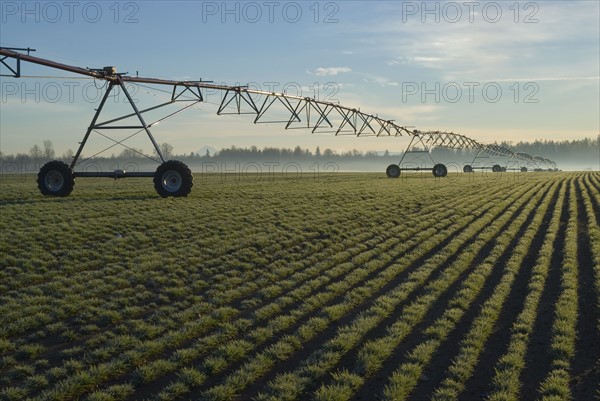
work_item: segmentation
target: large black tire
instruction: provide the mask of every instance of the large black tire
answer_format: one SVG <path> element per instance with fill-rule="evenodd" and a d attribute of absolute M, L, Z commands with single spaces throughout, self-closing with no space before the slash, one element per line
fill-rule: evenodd
<path fill-rule="evenodd" d="M 435 165 L 432 170 L 434 177 L 446 177 L 447 175 L 447 169 L 445 165 L 440 163 Z"/>
<path fill-rule="evenodd" d="M 492 167 L 492 172 L 499 173 L 497 172 L 502 172 L 502 167 L 499 165 L 497 164 Z"/>
<path fill-rule="evenodd" d="M 471 165 L 465 165 L 463 169 L 463 172 L 466 173 L 472 173 L 473 171 L 473 169 Z"/>
<path fill-rule="evenodd" d="M 74 185 L 74 177 L 71 168 L 65 163 L 61 161 L 49 161 L 39 170 L 37 181 L 38 187 L 43 195 L 50 196 L 66 197 L 72 192 Z"/>
<path fill-rule="evenodd" d="M 193 185 L 193 176 L 188 166 L 181 162 L 175 160 L 171 160 L 161 164 L 157 169 L 154 175 L 153 180 L 155 189 L 161 197 L 185 197 L 190 193 Z"/>
<path fill-rule="evenodd" d="M 399 166 L 395 164 L 392 164 L 388 166 L 386 170 L 386 174 L 388 178 L 397 178 L 400 176 L 401 172 L 400 168 Z"/>

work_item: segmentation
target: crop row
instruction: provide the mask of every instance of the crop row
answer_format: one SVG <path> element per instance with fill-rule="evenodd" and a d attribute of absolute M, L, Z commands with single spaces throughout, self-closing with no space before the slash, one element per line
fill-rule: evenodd
<path fill-rule="evenodd" d="M 71 375 L 76 372 L 92 368 L 85 361 L 91 362 L 89 355 L 109 359 L 112 355 L 125 353 L 128 349 L 136 351 L 127 357 L 133 360 L 146 359 L 163 351 L 164 347 L 160 343 L 167 343 L 171 347 L 182 343 L 187 338 L 195 338 L 203 328 L 214 328 L 218 323 L 227 324 L 231 316 L 237 314 L 235 310 L 211 307 L 211 303 L 193 297 L 190 302 L 193 306 L 180 310 L 162 307 L 164 319 L 154 319 L 150 325 L 140 322 L 132 327 L 132 320 L 120 324 L 121 328 L 117 327 L 115 336 L 105 335 L 106 341 L 101 341 L 93 336 L 77 346 L 64 350 L 64 355 L 71 358 L 64 363 L 64 368 L 56 368 L 48 369 L 51 373 L 47 380 L 51 382 L 58 380 L 65 375 Z M 233 325 L 225 326 L 225 333 L 237 330 L 246 330 L 247 321 L 240 320 L 237 326 Z M 21 352 L 26 351 L 30 357 L 38 356 L 44 350 L 23 346 Z M 123 364 L 112 361 L 108 365 L 116 372 L 123 371 Z M 72 288 L 74 283 L 66 282 L 59 282 L 56 287 Z M 39 375 L 32 375 L 30 382 L 43 383 Z M 75 359 L 80 355 L 88 355 L 82 362 L 75 363 Z M 120 293 L 115 293 L 115 288 L 109 287 L 104 291 L 113 291 L 114 296 L 124 296 Z M 17 304 L 11 304 L 10 308 L 19 311 L 24 310 Z M 143 332 L 145 336 L 150 336 L 150 340 L 140 341 L 139 337 Z M 184 327 L 176 331 L 172 329 L 182 322 Z M 68 302 L 78 306 L 77 300 L 67 298 Z M 195 321 L 189 321 L 195 316 L 202 316 Z M 41 359 L 41 368 L 48 365 Z M 116 272 L 110 270 L 104 273 L 109 275 Z M 88 282 L 93 286 L 97 284 L 94 280 Z M 282 277 L 273 277 L 274 283 Z M 236 285 L 235 281 L 229 284 L 230 288 Z M 77 292 L 87 290 L 84 288 L 77 288 Z M 24 374 L 28 371 L 18 366 Z M 318 268 L 325 269 L 329 267 L 322 265 Z M 58 329 L 50 325 L 50 330 Z M 341 263 L 344 259 L 333 261 Z M 155 337 L 163 333 L 162 338 Z M 360 235 L 353 238 L 360 240 Z M 303 295 L 299 290 L 298 297 Z M 315 269 L 315 275 L 320 269 Z M 121 283 L 125 288 L 127 283 Z M 111 311 L 115 308 L 105 308 Z M 23 302 L 36 300 L 28 299 Z M 37 301 L 43 306 L 45 303 Z M 115 322 L 119 322 L 118 315 Z M 4 348 L 10 348 L 9 344 Z M 264 318 L 269 316 L 265 313 Z"/>
<path fill-rule="evenodd" d="M 292 347 L 287 341 L 290 337 L 285 337 L 284 330 L 288 330 L 298 323 L 301 317 L 306 321 L 296 329 L 301 337 L 309 338 L 318 332 L 326 328 L 330 321 L 335 321 L 335 316 L 344 312 L 338 305 L 325 308 L 328 302 L 346 293 L 345 299 L 351 299 L 353 293 L 355 299 L 361 299 L 367 291 L 361 287 L 352 289 L 353 285 L 359 283 L 372 272 L 376 272 L 387 265 L 387 275 L 381 275 L 377 281 L 381 285 L 386 282 L 382 277 L 391 278 L 390 274 L 399 274 L 401 270 L 390 268 L 391 255 L 409 250 L 444 227 L 448 225 L 438 214 L 432 215 L 438 206 L 432 205 L 430 218 L 425 218 L 411 230 L 405 232 L 399 239 L 401 246 L 386 253 L 382 253 L 383 247 L 376 252 L 370 251 L 365 252 L 369 259 L 355 258 L 355 264 L 335 265 L 331 273 L 343 268 L 347 276 L 341 281 L 334 282 L 313 297 L 307 297 L 295 308 L 282 315 L 276 316 L 264 326 L 248 331 L 241 343 L 246 347 L 240 350 L 240 340 L 232 339 L 219 347 L 209 355 L 203 357 L 203 362 L 194 368 L 206 376 L 222 373 L 232 363 L 240 363 L 253 351 L 262 346 L 263 352 L 272 354 L 271 364 L 276 360 L 280 360 Z M 166 362 L 157 360 L 154 365 L 146 368 L 162 367 L 160 374 L 168 373 L 176 366 L 191 362 L 187 360 L 175 362 L 171 359 Z M 259 366 L 248 367 L 241 376 L 246 380 L 250 380 L 265 370 L 266 361 Z M 183 387 L 176 381 L 159 393 L 160 398 L 166 398 L 167 394 L 180 395 Z M 272 317 L 261 312 L 266 310 L 272 313 L 279 312 L 281 308 L 272 308 L 268 306 L 258 311 L 263 320 Z M 277 335 L 284 339 L 269 345 L 267 341 Z M 347 301 L 346 310 L 353 304 Z M 294 302 L 302 301 L 299 296 Z M 194 387 L 187 385 L 188 391 Z M 259 357 L 259 363 L 264 361 Z M 186 378 L 180 378 L 185 383 Z M 226 389 L 223 394 L 229 394 Z M 334 278 L 340 275 L 336 273 Z"/>
<path fill-rule="evenodd" d="M 590 332 L 596 335 L 589 340 L 578 344 L 576 352 L 584 355 L 588 354 L 589 348 L 585 346 L 587 342 L 594 344 L 600 342 L 600 195 L 600 174 L 587 174 L 580 180 L 582 200 L 582 208 L 578 211 L 582 216 L 579 221 L 586 229 L 588 240 L 581 243 L 580 247 L 587 247 L 589 250 L 589 257 L 586 262 L 593 275 L 593 278 L 588 276 L 587 280 L 593 281 L 593 285 L 595 297 L 584 304 L 581 308 L 595 309 L 596 315 L 596 322 L 590 322 L 586 319 L 583 324 L 587 326 L 596 323 L 595 327 L 590 327 Z M 592 376 L 587 385 L 594 388 L 590 393 L 593 391 L 595 397 L 600 397 L 600 382 Z M 597 351 L 591 354 L 592 358 L 595 356 L 596 362 L 600 361 L 600 354 L 597 347 L 591 347 Z M 582 236 L 582 230 L 578 230 L 578 236 Z M 590 182 L 595 179 L 596 184 L 595 186 Z M 587 215 L 587 219 L 582 217 Z"/>
<path fill-rule="evenodd" d="M 534 212 L 542 198 L 540 191 L 536 198 L 527 200 L 524 210 L 520 213 L 518 204 L 512 205 L 510 213 L 516 217 L 500 228 L 500 231 L 480 234 L 480 244 L 473 244 L 473 248 L 480 247 L 492 241 L 496 243 L 488 255 L 461 283 L 460 288 L 448 303 L 441 316 L 423 330 L 423 340 L 407 354 L 406 359 L 390 376 L 389 383 L 384 390 L 384 398 L 391 400 L 402 400 L 407 398 L 419 381 L 425 368 L 438 348 L 456 326 L 479 293 L 494 267 L 494 260 L 506 250 L 511 239 L 504 233 L 511 232 L 524 223 L 528 215 Z M 382 357 L 388 357 L 404 335 L 394 332 L 374 341 L 367 342 L 359 352 L 353 373 L 356 377 L 354 383 L 364 382 L 364 376 L 372 376 L 380 366 Z M 334 380 L 332 384 L 320 388 L 316 393 L 316 399 L 322 400 L 329 399 L 343 400 L 349 398 L 353 391 L 352 384 Z M 456 262 L 458 266 L 463 265 L 467 266 L 473 263 L 473 255 L 480 253 L 480 249 L 467 249 Z M 403 329 L 408 332 L 411 318 L 395 322 L 393 327 L 399 330 Z M 409 309 L 401 315 L 413 315 Z M 336 377 L 340 377 L 341 372 L 337 371 Z"/>
<path fill-rule="evenodd" d="M 135 320 L 130 320 L 129 324 L 121 329 L 123 333 L 116 338 L 109 338 L 107 342 L 113 343 L 117 343 L 117 346 L 107 347 L 110 348 L 114 348 L 112 353 L 118 353 L 126 351 L 122 347 L 118 347 L 118 343 L 129 343 L 131 347 L 136 347 L 140 345 L 140 341 L 136 337 L 143 333 L 152 338 L 169 328 L 174 326 L 177 324 L 177 320 L 173 321 L 173 319 L 160 319 L 159 321 L 153 322 L 150 324 L 131 326 L 131 321 L 135 322 Z M 180 321 L 184 321 L 189 320 L 191 316 L 196 313 L 203 316 L 207 316 L 207 319 L 200 319 L 200 325 L 211 322 L 210 317 L 210 313 L 214 314 L 218 316 L 218 310 L 213 306 L 206 302 L 201 302 L 195 299 L 191 301 L 194 303 L 194 307 L 182 314 Z M 65 355 L 79 359 L 78 355 L 83 354 L 84 350 L 89 355 L 89 349 L 97 344 L 96 338 L 91 338 L 86 342 L 74 347 L 70 349 L 65 349 Z M 73 289 L 73 292 L 78 293 L 84 292 L 90 289 L 84 288 L 80 288 L 75 284 L 72 281 L 55 283 L 56 288 L 63 290 Z M 122 302 L 126 303 L 131 301 L 131 297 L 125 297 L 126 294 L 120 293 L 115 288 L 104 283 L 104 287 L 108 287 L 105 291 L 109 291 L 116 297 L 114 299 L 123 298 Z M 24 345 L 23 348 L 20 352 L 25 352 L 31 357 L 37 356 L 44 351 L 40 350 L 40 346 L 30 346 L 28 345 L 26 349 Z M 33 306 L 41 307 L 45 307 L 47 306 L 43 299 L 27 299 L 27 297 L 23 297 L 22 302 Z M 6 303 L 6 310 L 8 312 L 17 311 L 21 313 L 30 311 L 22 307 L 21 304 L 10 304 Z M 69 305 L 81 305 L 78 299 L 69 298 L 68 293 L 64 304 Z M 164 311 L 163 316 L 172 316 L 177 311 L 172 308 L 168 309 L 163 307 Z M 119 309 L 115 307 L 111 307 L 105 304 L 99 306 L 98 309 L 104 309 L 111 312 Z M 117 323 L 121 320 L 125 320 L 131 316 L 120 316 L 116 313 L 113 314 L 114 318 Z M 97 283 L 100 287 L 102 284 L 89 279 L 88 277 L 84 277 L 81 281 L 85 281 L 85 279 L 95 288 Z M 108 269 L 103 273 L 110 276 L 120 273 L 117 271 L 112 271 Z M 54 324 L 49 324 L 49 330 L 59 330 L 61 325 L 54 326 Z M 48 292 L 53 296 L 58 295 L 65 296 L 64 292 L 56 294 L 46 290 L 43 290 Z M 2 316 L 10 317 L 6 320 L 12 323 L 13 319 L 8 313 Z M 195 330 L 187 330 L 190 335 L 196 334 Z M 133 339 L 125 333 L 132 333 L 133 330 L 134 337 Z M 105 351 L 102 355 L 110 356 L 110 352 Z M 32 316 L 36 316 L 36 313 L 26 313 Z M 6 344 L 4 348 L 10 348 L 10 344 Z M 229 285 L 232 287 L 237 283 L 233 282 Z M 167 339 L 175 340 L 172 335 Z M 273 278 L 273 282 L 277 282 L 277 277 Z M 37 324 L 44 324 L 45 320 L 43 320 Z M 149 266 L 147 269 L 156 268 L 153 266 Z M 232 267 L 225 264 L 226 269 Z M 59 319 L 63 316 L 60 315 L 55 318 Z M 52 309 L 57 309 L 55 304 Z M 10 361 L 5 358 L 5 363 Z M 360 240 L 360 236 L 354 238 Z M 61 373 L 55 371 L 58 376 Z M 327 257 L 327 255 L 319 255 L 322 256 Z M 319 266 L 323 268 L 327 266 Z M 135 335 L 136 331 L 139 335 Z M 125 286 L 125 283 L 120 283 Z M 202 320 L 209 320 L 206 322 Z M 174 344 L 178 343 L 176 340 Z M 152 349 L 156 347 L 149 347 Z M 78 347 L 80 350 L 78 353 Z M 71 334 L 76 335 L 76 333 Z"/>
<path fill-rule="evenodd" d="M 67 200 L 39 199 L 0 201 L 0 254 L 0 399 L 115 401 L 129 399 L 160 400 L 200 399 L 205 400 L 348 400 L 366 396 L 390 400 L 424 398 L 423 388 L 434 401 L 461 399 L 481 362 L 494 366 L 491 400 L 520 398 L 532 335 L 538 331 L 541 299 L 550 299 L 552 307 L 544 312 L 549 324 L 547 366 L 538 374 L 542 381 L 526 385 L 529 393 L 534 387 L 541 399 L 569 398 L 575 356 L 582 351 L 577 331 L 581 321 L 581 282 L 593 273 L 596 307 L 600 307 L 599 177 L 595 174 L 528 174 L 517 180 L 501 175 L 493 181 L 453 177 L 451 181 L 407 179 L 399 183 L 367 176 L 341 175 L 325 183 L 309 180 L 202 182 L 202 190 L 185 199 L 159 199 L 144 189 L 148 182 L 132 180 L 134 198 L 124 194 L 109 198 L 101 189 L 84 183 L 78 195 Z M 497 333 L 519 277 L 527 291 L 516 295 L 513 328 Z M 594 266 L 582 272 L 579 264 L 588 237 Z M 502 358 L 482 361 L 495 339 Z M 431 369 L 446 370 L 435 382 L 423 382 Z M 436 365 L 441 353 L 455 356 L 443 365 Z M 454 347 L 450 338 L 460 339 Z"/>
<path fill-rule="evenodd" d="M 542 247 L 533 267 L 528 289 L 528 293 L 525 299 L 523 308 L 512 327 L 510 340 L 507 351 L 498 361 L 495 369 L 496 373 L 493 379 L 493 389 L 488 397 L 489 401 L 511 400 L 518 401 L 521 384 L 519 377 L 525 365 L 525 357 L 528 345 L 531 340 L 531 334 L 533 330 L 540 298 L 546 282 L 553 252 L 553 247 L 559 228 L 566 190 L 566 184 L 562 184 L 557 202 L 557 206 L 554 210 L 548 231 L 545 235 Z"/>
<path fill-rule="evenodd" d="M 398 344 L 423 318 L 437 299 L 468 269 L 477 252 L 487 242 L 482 238 L 493 238 L 502 227 L 501 222 L 506 221 L 511 217 L 503 203 L 499 202 L 494 205 L 493 209 L 480 218 L 470 223 L 469 229 L 453 237 L 453 241 L 430 257 L 426 259 L 414 273 L 397 286 L 373 301 L 374 305 L 364 312 L 357 315 L 349 324 L 339 327 L 333 337 L 322 345 L 320 349 L 308 356 L 294 372 L 279 375 L 267 386 L 267 392 L 258 396 L 259 400 L 296 399 L 314 382 L 332 369 L 348 351 L 364 342 L 360 350 L 357 357 L 357 368 L 353 378 L 357 379 L 356 375 L 368 376 L 375 372 Z M 378 339 L 365 342 L 364 337 L 371 330 L 397 314 L 401 318 L 386 328 L 387 335 Z M 402 308 L 402 303 L 415 291 L 424 284 L 421 295 Z M 533 196 L 535 190 L 529 188 L 517 197 L 520 201 L 516 205 Z M 356 385 L 357 380 L 350 380 L 348 374 L 340 374 L 340 378 L 350 386 Z M 444 267 L 435 278 L 431 279 L 432 272 L 438 270 L 440 266 Z M 286 393 L 288 389 L 293 389 L 293 394 Z"/>

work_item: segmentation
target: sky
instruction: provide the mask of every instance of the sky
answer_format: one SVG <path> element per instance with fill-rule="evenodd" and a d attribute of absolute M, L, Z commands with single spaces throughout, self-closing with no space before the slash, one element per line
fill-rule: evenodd
<path fill-rule="evenodd" d="M 600 2 L 596 1 L 484 1 L 475 2 L 411 1 L 106 1 L 0 1 L 0 46 L 36 48 L 35 56 L 82 67 L 97 68 L 114 65 L 118 71 L 140 76 L 182 80 L 203 80 L 314 97 L 352 107 L 421 130 L 441 130 L 464 134 L 482 143 L 593 138 L 600 134 Z M 69 149 L 76 150 L 102 95 L 103 83 L 27 62 L 21 64 L 23 78 L 4 77 L 0 78 L 0 150 L 4 153 L 27 152 L 34 145 L 51 139 L 59 155 Z M 250 116 L 217 116 L 220 93 L 205 93 L 206 101 L 151 128 L 158 142 L 169 142 L 177 153 L 188 153 L 209 145 L 218 149 L 233 146 L 329 148 L 337 150 L 402 151 L 410 138 L 374 138 L 338 137 L 301 130 L 285 131 L 283 124 L 253 124 Z M 169 97 L 155 88 L 130 87 L 139 107 L 151 107 Z M 109 101 L 105 116 L 116 115 L 123 110 L 124 97 L 119 93 Z M 86 148 L 86 155 L 112 142 L 94 134 Z M 127 143 L 149 153 L 152 144 L 139 134 Z M 147 116 L 152 121 L 178 108 Z M 121 139 L 126 133 L 113 131 L 109 134 Z M 121 149 L 113 148 L 108 152 L 119 153 Z"/>

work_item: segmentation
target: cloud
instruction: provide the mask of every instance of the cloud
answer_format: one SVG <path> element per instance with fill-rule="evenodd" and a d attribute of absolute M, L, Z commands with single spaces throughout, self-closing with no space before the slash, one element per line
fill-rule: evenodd
<path fill-rule="evenodd" d="M 363 81 L 366 83 L 371 84 L 375 84 L 383 87 L 392 86 L 399 86 L 398 82 L 394 81 L 391 80 L 385 77 L 376 75 L 374 74 L 361 74 L 364 76 Z"/>
<path fill-rule="evenodd" d="M 347 73 L 352 71 L 352 69 L 348 67 L 318 67 L 314 72 L 315 75 L 320 76 L 333 76 L 337 75 L 341 73 Z"/>
<path fill-rule="evenodd" d="M 583 76 L 581 77 L 543 77 L 521 78 L 503 78 L 487 80 L 487 81 L 492 82 L 527 82 L 550 81 L 580 81 L 593 80 L 600 81 L 600 76 Z"/>
<path fill-rule="evenodd" d="M 363 112 L 363 113 L 376 115 L 386 120 L 390 119 L 400 126 L 411 126 L 415 124 L 422 124 L 431 123 L 433 128 L 435 128 L 442 115 L 443 107 L 438 104 L 423 104 L 411 105 L 394 103 L 394 104 L 386 102 L 385 104 L 376 99 L 366 100 L 361 96 L 350 94 L 346 96 L 340 96 L 340 101 L 343 106 L 354 108 Z"/>
<path fill-rule="evenodd" d="M 400 68 L 423 68 L 443 79 L 475 80 L 487 76 L 527 76 L 560 77 L 568 71 L 575 76 L 591 76 L 597 69 L 597 59 L 589 58 L 589 51 L 597 47 L 598 27 L 598 2 L 544 2 L 538 5 L 539 11 L 535 16 L 540 22 L 524 24 L 523 20 L 527 14 L 522 8 L 519 23 L 514 22 L 514 15 L 509 3 L 502 3 L 502 19 L 497 23 L 488 23 L 479 15 L 474 15 L 475 21 L 471 23 L 466 12 L 460 21 L 453 23 L 442 20 L 436 24 L 430 17 L 427 23 L 422 23 L 419 15 L 403 23 L 397 23 L 398 15 L 402 15 L 400 2 L 389 2 L 380 12 L 386 15 L 379 24 L 365 24 L 359 28 L 363 45 L 374 46 L 384 55 L 387 66 L 396 66 Z"/>

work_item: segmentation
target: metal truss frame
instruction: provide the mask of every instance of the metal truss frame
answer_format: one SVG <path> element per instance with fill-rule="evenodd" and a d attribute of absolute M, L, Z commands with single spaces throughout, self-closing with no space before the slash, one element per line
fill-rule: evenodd
<path fill-rule="evenodd" d="M 153 125 L 202 101 L 203 97 L 200 91 L 194 92 L 192 88 L 186 85 L 173 85 L 171 100 L 140 111 L 126 87 L 121 75 L 116 74 L 114 79 L 110 80 L 98 107 L 74 157 L 69 168 L 74 169 L 90 136 L 94 132 L 110 140 L 113 144 L 97 153 L 96 155 L 106 151 L 117 145 L 123 146 L 137 153 L 137 151 L 127 146 L 124 142 L 141 132 L 145 132 L 162 163 L 166 161 L 163 154 L 150 129 Z M 115 88 L 119 88 L 124 94 L 133 112 L 106 121 L 98 122 L 107 100 L 110 94 Z M 114 172 L 74 172 L 74 177 L 108 177 L 112 178 L 139 177 L 152 177 L 155 172 L 126 172 L 119 169 Z M 177 111 L 149 124 L 145 120 L 142 114 L 170 105 L 176 102 L 188 102 L 189 104 Z M 116 140 L 100 131 L 104 130 L 138 130 L 121 140 Z M 114 124 L 136 116 L 140 125 L 120 125 Z M 195 99 L 181 99 L 182 94 L 191 92 Z M 143 155 L 153 160 L 150 156 Z"/>
<path fill-rule="evenodd" d="M 313 98 L 296 96 L 279 93 L 262 91 L 239 87 L 223 87 L 225 92 L 217 112 L 218 115 L 235 114 L 239 115 L 246 114 L 255 115 L 253 123 L 285 123 L 285 129 L 307 129 L 314 133 L 332 133 L 336 135 L 371 136 L 400 136 L 411 133 L 406 127 L 395 124 L 393 120 L 385 120 L 376 115 L 365 113 L 357 109 L 345 107 L 335 103 L 317 100 Z M 273 109 L 279 105 L 279 112 L 289 113 L 287 117 L 282 120 L 267 119 L 267 112 Z"/>
<path fill-rule="evenodd" d="M 0 48 L 0 64 L 6 67 L 12 74 L 4 76 L 21 77 L 21 60 L 90 77 L 96 79 L 108 81 L 107 88 L 71 164 L 71 170 L 75 167 L 92 132 L 98 133 L 114 142 L 107 150 L 117 145 L 126 146 L 123 142 L 141 132 L 145 132 L 161 161 L 165 162 L 163 155 L 150 130 L 152 126 L 204 100 L 202 89 L 218 90 L 224 92 L 217 111 L 218 115 L 245 114 L 254 116 L 253 123 L 283 123 L 285 129 L 306 129 L 313 133 L 323 133 L 361 137 L 391 137 L 410 136 L 411 140 L 400 162 L 402 163 L 407 153 L 416 153 L 411 150 L 414 143 L 420 143 L 426 150 L 419 153 L 427 153 L 434 164 L 430 151 L 436 147 L 452 149 L 472 149 L 478 151 L 472 163 L 483 155 L 507 157 L 511 160 L 522 160 L 557 167 L 551 160 L 516 152 L 497 144 L 483 145 L 468 137 L 451 132 L 431 131 L 423 132 L 399 125 L 392 120 L 384 119 L 376 115 L 363 112 L 359 109 L 347 107 L 331 102 L 323 101 L 312 98 L 251 89 L 246 86 L 215 85 L 209 81 L 181 81 L 138 77 L 116 72 L 115 67 L 106 67 L 99 69 L 81 68 L 31 56 L 31 48 Z M 171 87 L 171 100 L 139 111 L 124 83 L 165 85 Z M 107 121 L 98 122 L 109 94 L 117 87 L 123 91 L 133 112 Z M 146 123 L 143 114 L 177 102 L 189 102 L 186 106 L 150 124 Z M 137 130 L 135 133 L 119 141 L 101 133 L 100 130 L 120 130 Z M 101 176 L 121 178 L 130 174 L 119 170 L 112 173 L 74 173 L 78 176 Z M 114 124 L 131 117 L 136 117 L 139 124 L 131 125 L 122 125 Z M 283 119 L 268 118 L 271 112 L 283 113 Z M 8 57 L 16 60 L 16 67 L 12 67 L 5 61 Z M 135 173 L 139 176 L 152 176 L 153 173 Z"/>

